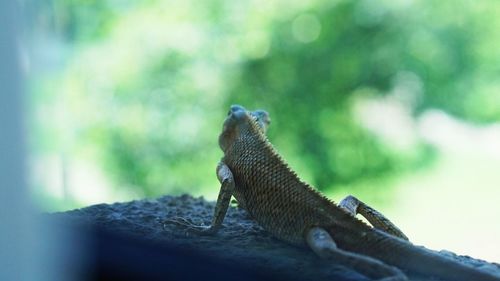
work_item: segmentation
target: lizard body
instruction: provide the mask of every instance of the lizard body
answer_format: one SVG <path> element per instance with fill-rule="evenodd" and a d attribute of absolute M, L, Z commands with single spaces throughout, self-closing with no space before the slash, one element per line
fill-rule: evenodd
<path fill-rule="evenodd" d="M 219 138 L 219 144 L 225 154 L 217 168 L 217 175 L 221 184 L 221 188 L 213 220 L 209 227 L 197 228 L 201 233 L 214 234 L 220 227 L 228 207 L 231 196 L 235 197 L 261 226 L 279 239 L 301 247 L 308 246 L 321 257 L 328 258 L 352 268 L 372 278 L 383 280 L 408 280 L 399 268 L 423 274 L 428 274 L 449 280 L 471 280 L 500 281 L 499 277 L 443 257 L 422 247 L 418 247 L 407 241 L 406 236 L 386 218 L 375 210 L 353 197 L 346 198 L 338 205 L 326 198 L 298 177 L 289 167 L 269 142 L 265 134 L 269 122 L 269 116 L 263 111 L 250 112 L 239 106 L 232 106 L 224 123 L 223 130 Z M 373 227 L 354 217 L 358 212 L 365 216 Z"/>

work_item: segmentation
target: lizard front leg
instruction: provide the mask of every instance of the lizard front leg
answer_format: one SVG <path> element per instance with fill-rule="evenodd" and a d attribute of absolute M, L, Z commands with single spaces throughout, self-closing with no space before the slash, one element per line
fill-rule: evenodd
<path fill-rule="evenodd" d="M 338 205 L 346 210 L 354 216 L 355 216 L 359 213 L 369 221 L 372 225 L 372 226 L 385 232 L 405 240 L 409 240 L 407 236 L 387 218 L 382 214 L 353 196 L 349 195 L 340 202 Z"/>
<path fill-rule="evenodd" d="M 312 227 L 306 234 L 306 241 L 310 248 L 319 256 L 326 259 L 331 259 L 339 263 L 355 270 L 371 278 L 375 278 L 380 281 L 404 281 L 409 279 L 397 268 L 386 264 L 376 259 L 363 255 L 345 251 L 338 248 L 332 237 L 330 235 L 325 229 L 318 227 Z"/>
<path fill-rule="evenodd" d="M 215 234 L 220 228 L 225 217 L 232 196 L 234 191 L 235 185 L 234 179 L 232 173 L 227 165 L 221 161 L 217 166 L 216 173 L 217 171 L 217 177 L 221 185 L 217 201 L 215 208 L 214 215 L 210 226 L 201 226 L 195 225 L 183 218 L 176 218 L 167 220 L 163 223 L 171 223 L 179 225 L 184 227 L 188 229 L 188 231 L 194 232 L 198 234 L 204 234 L 208 235 Z"/>

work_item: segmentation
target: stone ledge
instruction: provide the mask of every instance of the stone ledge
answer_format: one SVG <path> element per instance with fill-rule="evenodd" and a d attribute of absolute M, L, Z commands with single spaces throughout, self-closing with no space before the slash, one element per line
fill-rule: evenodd
<path fill-rule="evenodd" d="M 348 268 L 320 259 L 307 249 L 296 248 L 275 239 L 249 218 L 245 211 L 233 206 L 229 208 L 223 227 L 216 236 L 200 236 L 186 232 L 181 228 L 171 224 L 164 225 L 163 221 L 167 218 L 178 216 L 189 219 L 197 224 L 209 224 L 211 220 L 214 206 L 214 202 L 208 202 L 201 198 L 194 198 L 188 195 L 183 195 L 178 197 L 166 196 L 155 199 L 147 199 L 121 203 L 95 205 L 84 208 L 50 215 L 53 219 L 87 224 L 110 233 L 118 233 L 160 245 L 168 245 L 182 248 L 228 265 L 238 265 L 242 272 L 257 272 L 269 277 L 284 280 L 370 280 L 362 275 Z M 483 261 L 466 256 L 460 256 L 448 251 L 440 251 L 441 255 L 472 266 L 493 272 L 500 276 L 500 265 Z M 417 281 L 438 280 L 425 276 L 417 276 L 409 274 L 410 279 Z M 266 279 L 261 277 L 249 280 Z M 121 259 L 118 254 L 115 259 Z"/>

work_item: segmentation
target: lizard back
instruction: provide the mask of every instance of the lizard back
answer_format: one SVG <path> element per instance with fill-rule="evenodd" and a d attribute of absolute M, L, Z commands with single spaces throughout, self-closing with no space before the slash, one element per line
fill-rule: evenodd
<path fill-rule="evenodd" d="M 304 236 L 305 232 L 313 226 L 322 226 L 327 227 L 346 223 L 354 224 L 358 228 L 369 230 L 368 226 L 353 217 L 300 179 L 279 155 L 252 118 L 248 118 L 247 122 L 239 125 L 237 134 L 225 152 L 223 160 L 232 171 L 236 184 L 234 196 L 260 225 L 277 237 L 290 243 L 298 245 L 305 245 Z"/>

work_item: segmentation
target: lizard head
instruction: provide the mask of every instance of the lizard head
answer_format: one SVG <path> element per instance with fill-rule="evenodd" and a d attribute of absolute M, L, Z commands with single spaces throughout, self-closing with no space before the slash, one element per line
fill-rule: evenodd
<path fill-rule="evenodd" d="M 224 122 L 222 132 L 219 137 L 219 144 L 222 150 L 226 151 L 231 144 L 244 134 L 250 133 L 252 135 L 262 135 L 264 136 L 270 124 L 271 120 L 268 113 L 263 110 L 248 111 L 243 107 L 239 105 L 232 105 Z"/>

